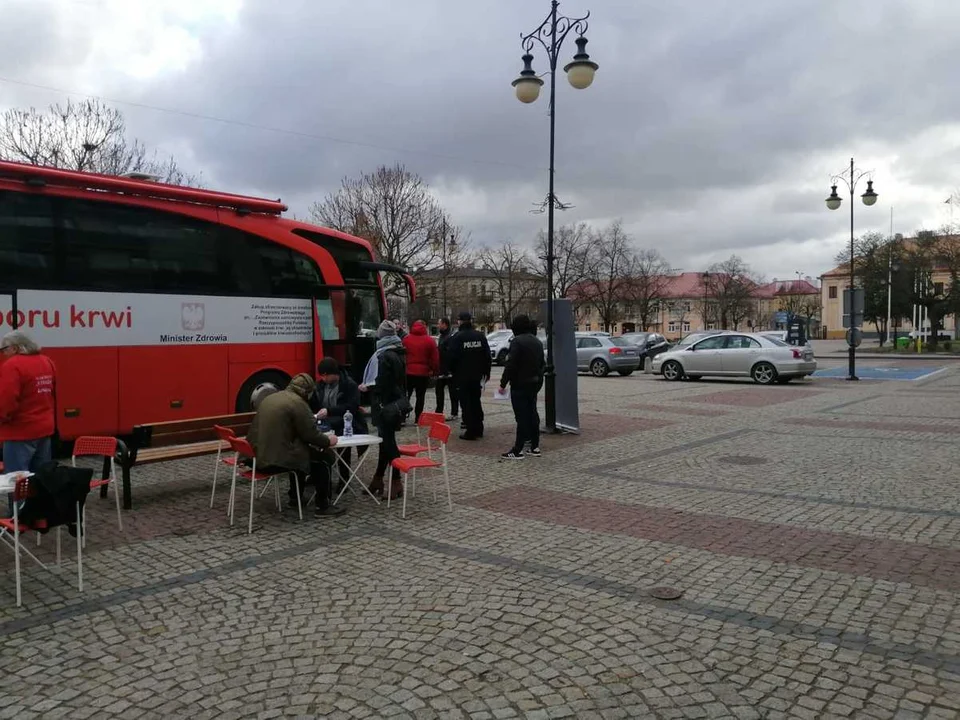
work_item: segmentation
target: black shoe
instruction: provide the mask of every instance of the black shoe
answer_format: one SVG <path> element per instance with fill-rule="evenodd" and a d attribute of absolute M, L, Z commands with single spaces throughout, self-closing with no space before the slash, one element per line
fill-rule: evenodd
<path fill-rule="evenodd" d="M 481 436 L 473 435 L 466 432 L 458 436 L 461 440 L 472 441 L 479 440 Z"/>
<path fill-rule="evenodd" d="M 523 452 L 516 452 L 512 450 L 504 453 L 500 456 L 502 460 L 523 460 L 525 456 Z"/>
<path fill-rule="evenodd" d="M 346 512 L 345 508 L 331 505 L 324 509 L 317 508 L 313 516 L 317 518 L 336 517 L 341 516 Z"/>
<path fill-rule="evenodd" d="M 538 458 L 542 457 L 541 451 L 539 447 L 533 448 L 525 451 L 525 454 Z"/>

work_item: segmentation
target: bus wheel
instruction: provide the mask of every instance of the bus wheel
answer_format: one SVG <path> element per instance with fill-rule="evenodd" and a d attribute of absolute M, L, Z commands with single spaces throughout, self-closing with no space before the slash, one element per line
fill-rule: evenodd
<path fill-rule="evenodd" d="M 248 379 L 243 385 L 238 393 L 235 406 L 238 413 L 250 412 L 254 410 L 255 401 L 270 393 L 284 389 L 291 379 L 284 373 L 277 371 L 265 371 L 256 374 Z"/>

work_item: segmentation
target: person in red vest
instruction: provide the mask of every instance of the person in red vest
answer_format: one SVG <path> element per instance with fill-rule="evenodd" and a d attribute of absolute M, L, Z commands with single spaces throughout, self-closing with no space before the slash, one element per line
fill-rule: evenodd
<path fill-rule="evenodd" d="M 427 328 L 423 320 L 417 320 L 412 325 L 410 334 L 406 335 L 402 341 L 406 352 L 407 394 L 409 398 L 412 393 L 416 391 L 415 414 L 415 422 L 418 422 L 424 408 L 426 392 L 429 384 L 429 379 L 437 375 L 439 370 L 439 352 L 437 344 L 427 333 Z"/>
<path fill-rule="evenodd" d="M 56 423 L 55 400 L 56 369 L 52 361 L 40 352 L 41 348 L 27 335 L 19 330 L 4 335 L 0 343 L 0 440 L 2 444 L 4 472 L 27 471 L 36 472 L 41 465 L 52 459 L 52 439 Z"/>

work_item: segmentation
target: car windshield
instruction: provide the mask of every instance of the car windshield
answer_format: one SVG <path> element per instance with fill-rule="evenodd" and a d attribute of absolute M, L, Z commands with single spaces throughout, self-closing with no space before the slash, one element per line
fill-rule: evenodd
<path fill-rule="evenodd" d="M 620 336 L 628 342 L 634 344 L 639 344 L 646 341 L 650 335 L 649 333 L 633 333 Z"/>
<path fill-rule="evenodd" d="M 510 331 L 496 331 L 487 335 L 487 340 L 494 340 L 501 339 L 508 336 L 513 333 Z"/>
<path fill-rule="evenodd" d="M 787 343 L 779 339 L 779 338 L 766 335 L 765 338 L 772 343 L 777 346 L 784 347 L 790 347 L 789 343 Z"/>
<path fill-rule="evenodd" d="M 622 337 L 614 337 L 609 339 L 613 345 L 620 347 L 627 347 L 632 346 L 630 342 Z"/>
<path fill-rule="evenodd" d="M 684 347 L 692 344 L 705 337 L 710 336 L 702 333 L 692 333 L 681 339 L 677 344 L 677 347 Z"/>

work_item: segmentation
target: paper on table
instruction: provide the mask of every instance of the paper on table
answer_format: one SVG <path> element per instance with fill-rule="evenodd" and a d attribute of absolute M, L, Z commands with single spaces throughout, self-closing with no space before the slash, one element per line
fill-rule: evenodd
<path fill-rule="evenodd" d="M 507 400 L 510 398 L 510 394 L 509 387 L 504 388 L 496 387 L 493 397 L 494 400 Z"/>

